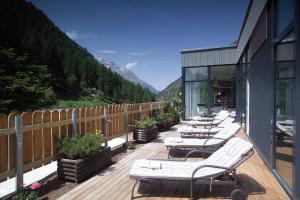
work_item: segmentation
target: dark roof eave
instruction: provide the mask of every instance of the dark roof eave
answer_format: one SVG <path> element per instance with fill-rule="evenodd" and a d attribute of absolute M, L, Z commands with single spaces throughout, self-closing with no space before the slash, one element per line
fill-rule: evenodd
<path fill-rule="evenodd" d="M 237 47 L 236 45 L 232 45 L 234 46 L 230 46 L 218 47 L 212 48 L 196 49 L 192 49 L 188 50 L 190 49 L 184 50 L 179 51 L 182 53 L 198 52 L 205 51 L 218 50 L 229 49 L 233 49 Z"/>

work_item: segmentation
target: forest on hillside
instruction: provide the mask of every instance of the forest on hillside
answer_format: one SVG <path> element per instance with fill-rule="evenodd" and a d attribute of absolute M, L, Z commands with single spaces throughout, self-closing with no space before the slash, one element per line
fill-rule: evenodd
<path fill-rule="evenodd" d="M 89 99 L 106 100 L 116 103 L 132 103 L 152 101 L 155 100 L 155 95 L 140 85 L 135 84 L 122 78 L 119 74 L 113 72 L 97 61 L 92 54 L 72 40 L 53 23 L 42 11 L 38 9 L 31 3 L 24 0 L 2 0 L 0 3 L 0 64 L 0 112 L 9 112 L 13 110 L 20 111 L 49 107 L 55 103 L 57 99 L 74 100 L 85 97 Z"/>

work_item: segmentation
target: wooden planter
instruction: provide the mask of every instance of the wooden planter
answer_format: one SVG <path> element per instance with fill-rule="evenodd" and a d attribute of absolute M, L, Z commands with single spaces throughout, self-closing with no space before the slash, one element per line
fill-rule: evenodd
<path fill-rule="evenodd" d="M 77 183 L 82 181 L 94 174 L 99 170 L 105 166 L 111 164 L 111 149 L 108 147 L 103 149 L 98 153 L 96 153 L 87 157 L 83 159 L 79 159 L 73 160 L 71 159 L 59 158 L 57 163 L 58 163 L 57 173 L 59 178 L 69 180 L 67 181 L 72 181 Z"/>
<path fill-rule="evenodd" d="M 167 131 L 171 128 L 172 124 L 168 124 L 164 125 L 157 125 L 157 129 L 160 133 L 161 132 Z"/>
<path fill-rule="evenodd" d="M 148 142 L 152 140 L 157 137 L 157 132 L 158 132 L 156 127 L 152 128 L 135 128 L 133 131 L 133 139 L 137 141 L 138 142 Z"/>

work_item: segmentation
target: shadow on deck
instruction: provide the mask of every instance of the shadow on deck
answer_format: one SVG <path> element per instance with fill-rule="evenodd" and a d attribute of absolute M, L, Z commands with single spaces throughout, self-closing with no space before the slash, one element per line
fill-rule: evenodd
<path fill-rule="evenodd" d="M 117 200 L 130 199 L 132 186 L 136 181 L 129 179 L 129 173 L 132 163 L 138 159 L 167 159 L 168 151 L 164 145 L 164 139 L 170 136 L 179 136 L 180 134 L 174 131 L 160 133 L 158 138 L 138 149 L 102 172 L 83 183 L 64 195 L 59 199 L 102 199 Z M 248 199 L 265 199 L 269 200 L 274 199 L 287 199 L 286 195 L 272 174 L 259 156 L 256 151 L 251 158 L 237 168 L 237 175 L 242 184 L 242 186 L 248 195 Z M 138 186 L 137 193 L 135 191 L 135 199 L 185 199 L 189 198 L 189 188 L 190 186 L 188 182 L 155 182 L 154 184 L 142 183 Z M 226 185 L 214 185 L 212 190 L 210 193 L 210 185 L 198 184 L 195 187 L 195 198 L 218 199 L 229 199 L 231 191 L 234 189 L 234 186 Z M 240 132 L 237 136 L 242 138 L 247 139 L 244 133 Z M 201 158 L 190 158 L 191 161 L 196 161 Z M 181 155 L 176 155 L 180 157 Z"/>

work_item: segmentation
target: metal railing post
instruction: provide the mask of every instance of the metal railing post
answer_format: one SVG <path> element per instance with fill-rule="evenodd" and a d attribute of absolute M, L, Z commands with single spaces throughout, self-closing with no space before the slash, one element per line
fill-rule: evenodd
<path fill-rule="evenodd" d="M 77 114 L 75 110 L 72 110 L 72 136 L 75 136 L 77 133 Z"/>
<path fill-rule="evenodd" d="M 17 192 L 21 192 L 23 189 L 23 123 L 22 116 L 16 116 L 15 118 L 15 122 L 16 140 L 16 190 Z"/>
<path fill-rule="evenodd" d="M 126 144 L 128 144 L 128 111 L 127 104 L 124 108 L 125 120 L 124 119 L 125 123 L 124 121 L 125 125 L 125 134 Z"/>
<path fill-rule="evenodd" d="M 150 117 L 154 117 L 152 116 L 153 112 L 152 114 L 153 108 L 152 101 L 150 104 Z"/>
<path fill-rule="evenodd" d="M 144 119 L 143 118 L 142 107 L 141 103 L 139 106 L 140 120 Z"/>
<path fill-rule="evenodd" d="M 108 126 L 108 117 L 107 108 L 104 108 L 104 130 L 105 144 L 106 148 L 108 145 L 108 139 L 107 141 L 109 133 Z"/>

